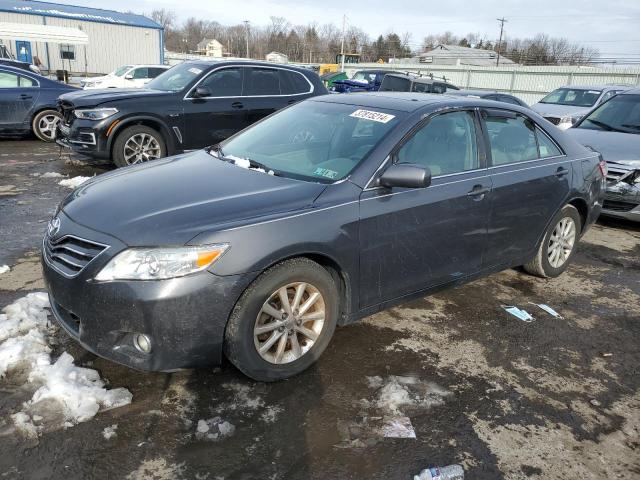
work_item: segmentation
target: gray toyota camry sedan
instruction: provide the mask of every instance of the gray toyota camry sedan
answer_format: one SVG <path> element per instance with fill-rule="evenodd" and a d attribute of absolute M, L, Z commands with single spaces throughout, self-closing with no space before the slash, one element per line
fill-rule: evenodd
<path fill-rule="evenodd" d="M 219 363 L 223 354 L 245 374 L 257 380 L 272 381 L 298 374 L 319 359 L 337 327 L 415 297 L 517 265 L 541 277 L 556 277 L 568 267 L 581 236 L 600 214 L 605 166 L 599 155 L 571 140 L 534 112 L 514 105 L 471 98 L 405 93 L 365 93 L 316 97 L 291 106 L 208 149 L 128 167 L 98 177 L 77 188 L 60 205 L 43 239 L 42 260 L 53 312 L 60 325 L 85 348 L 101 356 L 138 369 L 166 371 Z"/>

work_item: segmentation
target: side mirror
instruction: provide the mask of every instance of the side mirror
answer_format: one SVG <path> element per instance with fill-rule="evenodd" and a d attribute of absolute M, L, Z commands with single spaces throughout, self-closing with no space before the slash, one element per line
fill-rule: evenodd
<path fill-rule="evenodd" d="M 196 98 L 211 97 L 212 95 L 211 91 L 208 87 L 198 86 L 193 93 L 192 97 Z"/>
<path fill-rule="evenodd" d="M 378 182 L 379 185 L 388 188 L 398 187 L 409 188 L 423 188 L 428 187 L 431 183 L 431 172 L 428 167 L 412 164 L 393 164 L 384 171 Z"/>
<path fill-rule="evenodd" d="M 132 80 L 134 78 L 132 74 L 127 74 L 124 78 L 127 80 Z"/>

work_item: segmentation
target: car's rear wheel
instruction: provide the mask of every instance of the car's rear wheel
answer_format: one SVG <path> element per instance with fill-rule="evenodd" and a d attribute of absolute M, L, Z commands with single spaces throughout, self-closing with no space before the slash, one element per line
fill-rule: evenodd
<path fill-rule="evenodd" d="M 228 359 L 247 376 L 259 381 L 275 381 L 293 376 L 303 371 L 317 360 L 329 343 L 336 326 L 339 308 L 339 299 L 336 285 L 328 271 L 318 264 L 308 259 L 299 258 L 283 262 L 264 272 L 245 291 L 231 314 L 225 333 L 225 353 Z"/>
<path fill-rule="evenodd" d="M 122 167 L 145 162 L 165 157 L 167 153 L 165 143 L 160 133 L 149 127 L 142 125 L 135 125 L 125 129 L 119 134 L 114 143 L 113 150 L 113 161 L 118 167 Z"/>
<path fill-rule="evenodd" d="M 61 118 L 60 113 L 55 110 L 44 110 L 35 115 L 32 121 L 32 129 L 37 138 L 46 142 L 51 142 L 55 141 L 56 132 L 57 126 Z"/>
<path fill-rule="evenodd" d="M 559 276 L 568 266 L 575 252 L 582 227 L 580 215 L 576 208 L 571 205 L 566 205 L 556 215 L 550 224 L 536 255 L 531 261 L 524 266 L 525 270 L 531 274 L 546 278 Z"/>

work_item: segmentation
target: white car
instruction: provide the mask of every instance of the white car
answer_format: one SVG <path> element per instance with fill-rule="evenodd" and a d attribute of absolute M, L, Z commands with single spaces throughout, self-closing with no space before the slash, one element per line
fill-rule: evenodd
<path fill-rule="evenodd" d="M 152 79 L 156 77 L 170 68 L 170 66 L 164 65 L 125 65 L 104 76 L 88 78 L 81 80 L 84 89 L 124 88 L 141 88 Z"/>

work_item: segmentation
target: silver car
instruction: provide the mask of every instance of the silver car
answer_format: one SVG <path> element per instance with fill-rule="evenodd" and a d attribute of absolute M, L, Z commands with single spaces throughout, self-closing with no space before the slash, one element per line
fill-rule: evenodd
<path fill-rule="evenodd" d="M 562 130 L 569 128 L 576 123 L 591 110 L 617 94 L 634 87 L 627 85 L 603 85 L 575 86 L 571 86 L 563 86 L 553 91 L 531 107 L 535 111 Z"/>
<path fill-rule="evenodd" d="M 587 115 L 573 128 L 567 130 L 567 134 L 579 142 L 601 153 L 608 166 L 606 192 L 601 214 L 640 222 L 640 89 L 633 89 L 616 96 Z"/>

